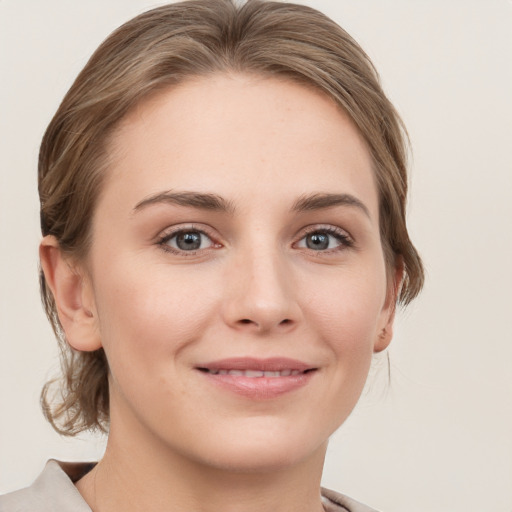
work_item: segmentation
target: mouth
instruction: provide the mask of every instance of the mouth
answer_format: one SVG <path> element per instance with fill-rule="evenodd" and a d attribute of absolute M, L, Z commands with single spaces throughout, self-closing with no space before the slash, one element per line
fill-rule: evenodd
<path fill-rule="evenodd" d="M 300 361 L 286 358 L 257 359 L 253 358 L 231 358 L 195 366 L 198 371 L 208 377 L 208 381 L 221 388 L 250 399 L 257 400 L 275 398 L 286 393 L 299 389 L 308 384 L 319 368 Z"/>
<path fill-rule="evenodd" d="M 256 378 L 269 377 L 269 378 L 294 376 L 313 371 L 318 369 L 314 366 L 298 360 L 282 357 L 278 357 L 262 359 L 247 357 L 238 357 L 219 360 L 196 366 L 198 370 L 216 375 L 230 375 L 243 376 L 251 378 Z"/>
<path fill-rule="evenodd" d="M 274 378 L 294 376 L 307 373 L 316 369 L 309 369 L 304 371 L 288 369 L 277 371 L 265 371 L 248 369 L 244 370 L 232 369 L 220 369 L 198 368 L 201 371 L 214 375 L 225 375 L 242 376 L 250 378 Z"/>

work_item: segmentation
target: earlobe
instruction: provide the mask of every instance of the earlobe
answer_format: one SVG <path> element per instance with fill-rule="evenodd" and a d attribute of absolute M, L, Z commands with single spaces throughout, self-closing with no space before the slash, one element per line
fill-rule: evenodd
<path fill-rule="evenodd" d="M 374 352 L 380 352 L 386 349 L 389 345 L 393 336 L 393 327 L 398 299 L 400 295 L 404 274 L 404 268 L 401 256 L 396 265 L 393 273 L 388 284 L 389 290 L 386 298 L 386 302 L 382 312 L 383 324 L 378 332 L 374 346 Z"/>
<path fill-rule="evenodd" d="M 39 249 L 40 260 L 47 284 L 51 291 L 55 300 L 58 316 L 68 342 L 71 347 L 80 351 L 93 351 L 98 349 L 102 346 L 99 334 L 90 284 L 79 267 L 63 254 L 55 237 L 46 235 L 41 242 Z"/>
<path fill-rule="evenodd" d="M 388 323 L 380 332 L 374 345 L 374 352 L 377 353 L 382 351 L 386 349 L 389 345 L 392 339 L 393 333 L 393 318 Z M 394 317 L 394 312 L 393 315 Z"/>

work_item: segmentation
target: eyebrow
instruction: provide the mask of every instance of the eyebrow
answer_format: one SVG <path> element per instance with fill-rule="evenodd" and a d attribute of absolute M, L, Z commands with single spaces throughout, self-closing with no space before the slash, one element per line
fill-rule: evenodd
<path fill-rule="evenodd" d="M 232 203 L 220 196 L 210 193 L 188 192 L 189 191 L 179 192 L 165 191 L 150 196 L 137 203 L 133 210 L 136 212 L 145 208 L 151 205 L 162 204 L 169 204 L 202 209 L 204 210 L 230 213 L 234 213 L 235 209 Z M 358 208 L 370 219 L 370 214 L 368 209 L 363 202 L 354 196 L 349 194 L 340 194 L 317 193 L 309 195 L 305 195 L 298 198 L 292 206 L 291 211 L 299 212 L 312 211 L 326 209 L 338 206 L 350 206 Z"/>
<path fill-rule="evenodd" d="M 371 218 L 369 210 L 363 202 L 354 196 L 349 194 L 340 194 L 319 193 L 300 197 L 294 204 L 291 211 L 301 212 L 319 210 L 340 206 L 349 206 L 358 208 L 369 218 Z"/>
<path fill-rule="evenodd" d="M 209 193 L 187 192 L 188 191 L 180 192 L 165 191 L 150 196 L 139 202 L 134 208 L 134 213 L 151 205 L 162 204 L 169 204 L 189 207 L 212 211 L 233 213 L 234 209 L 233 204 L 218 195 Z"/>

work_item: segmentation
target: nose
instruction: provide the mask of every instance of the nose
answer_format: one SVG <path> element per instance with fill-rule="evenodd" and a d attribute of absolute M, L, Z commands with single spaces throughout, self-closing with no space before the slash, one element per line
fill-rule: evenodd
<path fill-rule="evenodd" d="M 227 271 L 227 276 L 223 309 L 224 320 L 231 328 L 257 334 L 273 332 L 279 333 L 291 331 L 297 326 L 301 317 L 301 311 L 297 298 L 297 291 L 291 267 L 285 256 L 276 251 L 257 250 L 253 248 L 238 254 Z"/>

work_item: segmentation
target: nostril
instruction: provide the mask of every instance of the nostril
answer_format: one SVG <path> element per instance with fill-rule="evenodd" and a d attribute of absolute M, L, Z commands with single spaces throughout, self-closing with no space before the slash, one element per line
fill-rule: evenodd
<path fill-rule="evenodd" d="M 266 330 L 272 326 L 279 327 L 283 327 L 294 324 L 293 320 L 286 318 L 280 321 L 276 324 L 271 323 L 273 322 L 268 323 L 264 322 L 260 323 L 255 320 L 248 318 L 243 318 L 237 321 L 238 325 L 252 325 L 261 330 Z"/>

